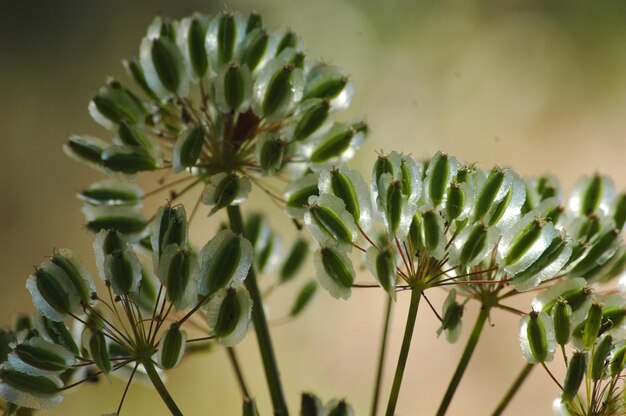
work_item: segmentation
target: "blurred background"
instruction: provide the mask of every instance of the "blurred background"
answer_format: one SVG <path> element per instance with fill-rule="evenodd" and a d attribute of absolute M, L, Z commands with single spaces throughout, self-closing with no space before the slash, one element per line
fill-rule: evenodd
<path fill-rule="evenodd" d="M 379 149 L 400 150 L 422 158 L 442 149 L 464 160 L 487 166 L 494 163 L 513 167 L 525 176 L 553 172 L 569 190 L 578 175 L 599 171 L 613 176 L 619 191 L 626 186 L 626 3 L 619 1 L 592 2 L 574 1 L 457 1 L 269 0 L 231 0 L 226 6 L 246 14 L 253 9 L 262 13 L 269 28 L 291 27 L 304 38 L 309 55 L 346 68 L 358 88 L 347 117 L 366 117 L 373 133 L 353 164 L 367 175 Z M 146 28 L 156 13 L 179 18 L 198 11 L 214 14 L 225 7 L 222 2 L 189 0 L 138 2 L 115 0 L 105 2 L 2 0 L 0 4 L 0 279 L 0 323 L 9 324 L 16 312 L 33 312 L 24 283 L 33 268 L 55 247 L 72 247 L 94 270 L 90 237 L 84 229 L 75 193 L 101 176 L 63 156 L 61 144 L 73 133 L 107 136 L 88 116 L 87 103 L 109 74 L 127 80 L 120 60 L 134 56 Z M 313 391 L 326 401 L 334 397 L 347 398 L 358 414 L 368 414 L 384 303 L 382 291 L 355 291 L 349 302 L 335 301 L 323 292 L 300 320 L 273 328 L 273 335 L 288 400 L 295 412 L 301 391 Z M 488 415 L 523 365 L 517 338 L 518 317 L 495 311 L 450 409 L 449 415 Z M 439 323 L 425 307 L 420 313 L 398 407 L 399 415 L 433 415 L 456 365 L 477 310 L 472 303 L 466 309 L 464 335 L 454 346 L 434 336 Z M 240 396 L 224 352 L 217 349 L 210 354 L 192 356 L 169 375 L 171 392 L 188 415 L 239 415 Z M 95 415 L 115 411 L 125 383 L 115 379 L 69 392 L 62 406 L 47 413 L 53 415 Z M 544 372 L 536 369 L 506 412 L 510 415 L 549 415 L 557 389 Z M 238 348 L 248 382 L 264 416 L 271 413 L 255 339 L 251 333 Z M 131 388 L 123 412 L 132 415 L 163 415 L 167 413 L 155 391 L 136 382 Z M 401 339 L 409 294 L 400 297 L 394 315 L 383 397 L 386 401 Z M 289 290 L 275 294 L 269 303 L 271 318 L 281 318 L 294 297 Z M 194 240 L 201 244 L 217 223 L 207 220 L 194 227 Z M 267 203 L 270 222 L 279 229 L 284 217 Z M 433 291 L 429 298 L 440 308 L 446 293 Z M 530 298 L 521 296 L 514 305 L 527 311 Z"/>

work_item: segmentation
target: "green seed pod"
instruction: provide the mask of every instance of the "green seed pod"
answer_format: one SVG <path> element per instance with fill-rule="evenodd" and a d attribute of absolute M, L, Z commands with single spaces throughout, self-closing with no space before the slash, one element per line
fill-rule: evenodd
<path fill-rule="evenodd" d="M 319 178 L 319 187 L 320 193 L 332 194 L 338 197 L 344 204 L 347 211 L 352 215 L 354 222 L 362 228 L 368 228 L 371 221 L 371 207 L 370 192 L 362 176 L 357 172 L 344 166 L 336 166 L 331 169 L 322 171 Z"/>
<path fill-rule="evenodd" d="M 276 260 L 276 253 L 279 248 L 279 240 L 277 236 L 270 234 L 264 243 L 259 249 L 254 252 L 255 262 L 257 269 L 258 273 L 265 273 L 269 266 L 275 264 Z"/>
<path fill-rule="evenodd" d="M 249 180 L 245 177 L 240 177 L 233 173 L 229 174 L 223 173 L 218 173 L 210 178 L 203 192 L 202 199 L 206 205 L 213 205 L 209 215 L 212 215 L 219 210 L 230 205 L 238 205 L 246 199 L 251 187 Z"/>
<path fill-rule="evenodd" d="M 235 46 L 238 34 L 236 29 L 238 29 L 234 14 L 229 12 L 225 12 L 215 18 L 218 22 L 217 37 L 217 55 L 219 63 L 223 64 L 231 61 L 234 55 Z"/>
<path fill-rule="evenodd" d="M 185 331 L 181 330 L 177 324 L 173 324 L 166 332 L 161 339 L 157 356 L 157 360 L 161 369 L 169 369 L 177 367 L 184 355 L 187 336 Z"/>
<path fill-rule="evenodd" d="M 117 125 L 124 123 L 134 125 L 143 123 L 145 115 L 145 111 L 143 103 L 132 93 L 117 81 L 112 80 L 104 87 L 100 89 L 89 105 L 89 111 L 95 121 L 107 128 L 112 129 Z"/>
<path fill-rule="evenodd" d="M 334 195 L 340 198 L 344 203 L 348 212 L 353 216 L 355 223 L 359 221 L 360 217 L 360 208 L 356 190 L 354 185 L 348 176 L 340 171 L 341 170 L 335 168 L 330 171 L 331 181 L 331 187 Z"/>
<path fill-rule="evenodd" d="M 136 255 L 119 232 L 111 230 L 107 231 L 103 230 L 96 235 L 93 246 L 96 258 L 96 262 L 100 276 L 110 284 L 115 294 L 120 295 L 126 295 L 132 292 L 136 292 L 141 281 L 141 272 L 142 268 Z"/>
<path fill-rule="evenodd" d="M 287 30 L 282 36 L 279 41 L 276 50 L 275 55 L 277 56 L 286 49 L 289 48 L 296 49 L 298 45 L 298 39 L 296 34 L 292 30 Z"/>
<path fill-rule="evenodd" d="M 268 84 L 266 93 L 262 102 L 262 115 L 269 116 L 276 112 L 286 101 L 290 100 L 291 84 L 291 77 L 294 67 L 290 65 L 286 65 L 281 68 L 273 75 Z"/>
<path fill-rule="evenodd" d="M 585 277 L 587 273 L 591 271 L 596 266 L 605 262 L 608 260 L 608 253 L 616 251 L 621 241 L 619 229 L 609 229 L 595 236 L 590 243 L 590 247 L 575 264 L 569 272 L 572 275 Z"/>
<path fill-rule="evenodd" d="M 202 126 L 195 126 L 185 132 L 178 138 L 173 150 L 172 157 L 173 170 L 177 173 L 194 166 L 198 160 L 205 142 L 205 136 L 206 132 Z"/>
<path fill-rule="evenodd" d="M 89 186 L 89 188 L 79 193 L 77 197 L 93 205 L 123 205 L 132 206 L 141 204 L 143 197 L 143 192 L 141 188 L 135 185 L 119 181 L 106 179 L 95 183 Z"/>
<path fill-rule="evenodd" d="M 351 243 L 353 237 L 351 231 L 346 224 L 344 224 L 339 216 L 328 207 L 313 206 L 309 209 L 310 217 L 315 224 L 322 230 L 333 238 L 341 242 L 347 243 Z"/>
<path fill-rule="evenodd" d="M 311 173 L 293 182 L 286 190 L 285 195 L 287 210 L 290 215 L 295 218 L 301 218 L 307 210 L 306 208 L 309 204 L 309 199 L 313 196 L 319 196 L 318 184 L 319 174 L 315 173 Z"/>
<path fill-rule="evenodd" d="M 244 338 L 250 323 L 252 307 L 252 302 L 248 293 L 243 287 L 235 288 L 230 287 L 217 292 L 211 298 L 207 307 L 207 322 L 209 326 L 213 331 L 221 345 L 231 347 L 237 344 Z"/>
<path fill-rule="evenodd" d="M 432 210 L 428 210 L 421 213 L 423 224 L 423 228 L 424 244 L 430 255 L 435 258 L 439 259 L 443 257 L 445 249 L 446 240 L 444 234 L 444 227 L 442 219 L 438 212 Z"/>
<path fill-rule="evenodd" d="M 389 156 L 385 155 L 379 155 L 374 165 L 373 173 L 372 187 L 377 194 L 380 187 L 380 183 L 381 179 L 384 174 L 388 174 L 393 178 L 393 165 L 391 161 Z"/>
<path fill-rule="evenodd" d="M 67 279 L 71 285 L 72 290 L 70 296 L 78 297 L 83 305 L 87 305 L 91 303 L 91 293 L 95 291 L 95 287 L 91 275 L 87 269 L 73 252 L 67 249 L 56 249 L 50 261 L 57 266 L 64 272 Z"/>
<path fill-rule="evenodd" d="M 413 217 L 412 221 L 410 225 L 408 236 L 408 240 L 413 251 L 416 252 L 420 249 L 424 247 L 422 232 L 423 221 L 420 213 L 416 213 Z"/>
<path fill-rule="evenodd" d="M 350 405 L 344 400 L 332 399 L 326 406 L 326 416 L 354 416 L 354 411 L 351 405 Z"/>
<path fill-rule="evenodd" d="M 344 71 L 340 68 L 325 64 L 319 64 L 311 69 L 308 74 L 306 79 L 303 99 L 318 98 L 327 98 L 331 100 L 331 106 L 336 109 L 343 109 L 348 106 L 352 98 L 354 91 L 353 85 L 349 80 Z"/>
<path fill-rule="evenodd" d="M 442 331 L 445 331 L 447 343 L 455 343 L 458 339 L 461 332 L 462 322 L 462 318 L 464 310 L 464 304 L 459 304 L 456 300 L 456 291 L 452 289 L 446 299 L 443 306 L 442 320 L 442 324 L 437 333 L 438 337 Z"/>
<path fill-rule="evenodd" d="M 78 347 L 67 327 L 64 322 L 55 322 L 40 314 L 35 321 L 35 326 L 41 337 L 45 340 L 52 342 L 52 343 L 63 347 L 74 355 L 78 355 L 79 353 Z M 6 358 L 2 359 L 1 351 L 0 353 L 0 361 L 5 361 Z M 1 341 L 0 342 L 0 350 L 2 350 Z M 1 334 L 2 332 L 0 329 L 0 338 L 2 338 Z"/>
<path fill-rule="evenodd" d="M 11 345 L 16 343 L 15 335 L 13 331 L 8 331 L 0 327 L 0 362 L 5 362 L 9 353 L 10 353 L 12 349 Z"/>
<path fill-rule="evenodd" d="M 0 368 L 0 397 L 18 406 L 39 410 L 48 409 L 57 406 L 62 402 L 63 397 L 58 393 L 63 384 L 59 378 L 54 376 L 31 375 L 10 367 Z"/>
<path fill-rule="evenodd" d="M 448 222 L 460 218 L 465 208 L 466 204 L 467 196 L 464 190 L 459 183 L 453 181 L 450 185 L 447 191 L 446 198 L 445 217 Z"/>
<path fill-rule="evenodd" d="M 38 268 L 28 280 L 26 285 L 31 294 L 34 305 L 40 313 L 55 321 L 62 321 L 71 311 L 71 305 L 68 293 L 59 280 L 60 273 L 62 273 L 58 266 L 48 263 L 44 263 L 41 268 Z"/>
<path fill-rule="evenodd" d="M 274 175 L 282 168 L 285 156 L 286 144 L 281 138 L 272 136 L 271 134 L 267 134 L 258 140 L 256 148 L 256 155 L 257 161 L 262 170 L 265 175 Z"/>
<path fill-rule="evenodd" d="M 253 110 L 256 115 L 270 122 L 279 119 L 291 111 L 295 103 L 300 101 L 302 95 L 303 81 L 302 69 L 297 68 L 292 64 L 286 64 L 277 58 L 268 63 L 258 75 L 255 80 L 254 91 Z"/>
<path fill-rule="evenodd" d="M 614 351 L 610 360 L 609 366 L 609 370 L 611 377 L 615 377 L 619 375 L 625 367 L 626 363 L 626 345 L 624 345 Z"/>
<path fill-rule="evenodd" d="M 427 204 L 435 208 L 439 207 L 444 201 L 448 187 L 452 178 L 456 176 L 457 164 L 455 157 L 450 158 L 446 153 L 437 152 L 430 162 L 426 173 L 426 177 L 424 181 L 424 196 Z"/>
<path fill-rule="evenodd" d="M 311 393 L 303 393 L 301 397 L 301 405 L 300 416 L 325 416 L 325 410 L 322 402 L 318 397 Z"/>
<path fill-rule="evenodd" d="M 314 254 L 314 262 L 317 278 L 322 287 L 328 291 L 334 298 L 348 299 L 351 294 L 351 288 L 355 278 L 355 273 L 352 263 L 344 251 L 339 249 L 330 247 L 325 247 Z"/>
<path fill-rule="evenodd" d="M 610 335 L 606 335 L 608 336 L 603 337 L 600 342 L 596 346 L 593 355 L 591 359 L 591 374 L 592 380 L 597 381 L 603 378 L 604 374 L 606 365 L 607 367 L 607 360 L 613 346 L 613 339 Z"/>
<path fill-rule="evenodd" d="M 82 210 L 86 220 L 86 227 L 90 232 L 97 233 L 103 230 L 115 230 L 130 237 L 141 237 L 147 225 L 147 221 L 138 210 L 138 206 L 97 206 L 85 205 Z"/>
<path fill-rule="evenodd" d="M 293 279 L 301 268 L 307 257 L 309 252 L 309 245 L 307 241 L 299 237 L 293 244 L 280 270 L 279 282 L 282 284 L 287 282 Z"/>
<path fill-rule="evenodd" d="M 537 259 L 525 269 L 515 275 L 511 282 L 517 287 L 533 287 L 544 281 L 552 278 L 560 272 L 566 264 L 570 257 L 572 252 L 572 248 L 569 242 L 561 235 L 556 236 L 558 237 L 553 238 L 550 244 Z"/>
<path fill-rule="evenodd" d="M 403 201 L 401 181 L 392 182 L 387 189 L 385 201 L 385 219 L 386 219 L 389 232 L 394 236 L 400 228 L 402 216 L 402 209 Z"/>
<path fill-rule="evenodd" d="M 352 242 L 356 237 L 356 227 L 353 219 L 349 212 L 344 209 L 345 205 L 340 199 L 333 195 L 327 194 L 321 194 L 314 204 L 309 207 L 305 215 L 304 220 L 312 235 L 320 245 L 338 244 L 348 250 L 351 250 Z"/>
<path fill-rule="evenodd" d="M 595 174 L 591 177 L 582 177 L 576 183 L 570 197 L 568 209 L 576 215 L 582 215 L 586 216 L 595 213 L 599 212 L 603 214 L 608 214 L 615 194 L 613 181 L 608 176 L 603 176 Z"/>
<path fill-rule="evenodd" d="M 319 164 L 328 162 L 332 160 L 338 160 L 342 161 L 342 157 L 348 152 L 350 158 L 354 152 L 352 149 L 353 146 L 358 145 L 362 142 L 362 135 L 358 134 L 357 130 L 350 125 L 335 124 L 330 130 L 319 139 L 311 155 L 310 160 L 314 163 Z"/>
<path fill-rule="evenodd" d="M 256 69 L 262 61 L 268 48 L 267 49 L 269 37 L 268 33 L 263 28 L 259 27 L 254 29 L 246 34 L 246 36 L 239 51 L 239 59 L 244 64 L 252 71 Z"/>
<path fill-rule="evenodd" d="M 215 88 L 216 90 L 216 101 L 221 111 L 225 113 L 239 112 L 243 112 L 247 111 L 252 90 L 252 84 L 250 71 L 247 66 L 232 62 L 223 68 L 218 75 Z"/>
<path fill-rule="evenodd" d="M 154 268 L 157 271 L 161 256 L 168 245 L 176 245 L 184 249 L 188 244 L 188 226 L 187 217 L 184 205 L 180 204 L 172 207 L 168 205 L 159 208 L 152 224 L 152 235 L 150 239 L 153 254 Z"/>
<path fill-rule="evenodd" d="M 263 246 L 265 245 L 272 232 L 268 225 L 264 216 L 259 213 L 252 213 L 247 218 L 245 226 L 245 233 L 246 237 L 250 242 L 255 252 L 260 251 Z"/>
<path fill-rule="evenodd" d="M 292 140 L 297 141 L 303 141 L 319 130 L 328 118 L 330 107 L 330 102 L 326 99 L 310 99 L 304 103 L 297 116 L 297 121 L 293 131 Z"/>
<path fill-rule="evenodd" d="M 139 86 L 146 95 L 152 99 L 159 100 L 159 97 L 155 93 L 152 88 L 148 83 L 146 79 L 144 71 L 142 67 L 139 62 L 135 59 L 122 61 L 128 73 L 134 80 Z"/>
<path fill-rule="evenodd" d="M 252 11 L 251 11 L 248 17 L 248 19 L 246 25 L 246 30 L 245 30 L 247 34 L 251 32 L 256 29 L 259 29 L 263 27 L 263 22 L 262 17 L 258 12 Z"/>
<path fill-rule="evenodd" d="M 174 43 L 169 39 L 161 37 L 152 40 L 151 56 L 153 64 L 159 79 L 165 89 L 173 93 L 178 93 L 184 77 L 183 61 L 180 52 Z"/>
<path fill-rule="evenodd" d="M 496 229 L 488 227 L 481 223 L 466 226 L 460 231 L 452 243 L 449 255 L 449 263 L 455 265 L 468 266 L 472 267 L 481 262 L 493 247 L 497 241 L 498 233 Z"/>
<path fill-rule="evenodd" d="M 142 148 L 123 145 L 123 146 L 114 145 L 109 147 L 101 153 L 101 157 L 103 166 L 111 171 L 128 174 L 135 174 L 144 171 L 151 171 L 156 169 L 160 166 L 160 162 L 149 152 Z"/>
<path fill-rule="evenodd" d="M 102 169 L 102 155 L 106 149 L 110 146 L 110 144 L 100 139 L 89 136 L 72 135 L 68 139 L 67 143 L 63 144 L 63 149 L 66 155 L 79 162 L 84 163 L 93 168 L 98 169 Z"/>
<path fill-rule="evenodd" d="M 255 401 L 251 399 L 244 399 L 243 404 L 242 415 L 245 416 L 259 416 L 259 413 L 257 409 Z"/>
<path fill-rule="evenodd" d="M 496 167 L 491 170 L 487 178 L 478 192 L 475 204 L 473 217 L 475 221 L 483 218 L 487 214 L 497 197 L 504 182 L 505 176 L 505 172 L 503 169 Z"/>
<path fill-rule="evenodd" d="M 524 356 L 529 363 L 546 362 L 551 361 L 553 357 L 555 346 L 554 331 L 551 320 L 547 314 L 531 311 L 528 315 L 522 318 L 520 326 L 520 343 Z"/>
<path fill-rule="evenodd" d="M 106 375 L 111 371 L 111 363 L 105 337 L 102 332 L 97 332 L 92 334 L 89 340 L 89 353 L 96 366 Z"/>
<path fill-rule="evenodd" d="M 509 249 L 504 257 L 504 265 L 510 265 L 520 260 L 520 259 L 532 246 L 539 237 L 541 233 L 542 225 L 539 221 L 532 221 L 518 234 L 515 237 L 511 243 Z"/>
<path fill-rule="evenodd" d="M 593 303 L 590 308 L 586 320 L 584 324 L 583 336 L 582 337 L 584 349 L 587 350 L 591 348 L 594 344 L 599 334 L 602 322 L 602 306 L 597 303 Z"/>
<path fill-rule="evenodd" d="M 615 228 L 622 230 L 626 221 L 626 193 L 622 192 L 615 199 L 612 209 L 612 216 L 615 222 Z"/>
<path fill-rule="evenodd" d="M 577 351 L 575 351 L 569 362 L 565 379 L 564 381 L 563 390 L 561 397 L 564 402 L 571 403 L 576 396 L 585 374 L 586 368 L 586 353 Z"/>
<path fill-rule="evenodd" d="M 73 365 L 75 360 L 74 355 L 63 347 L 47 341 L 39 337 L 33 337 L 26 341 L 15 346 L 13 353 L 9 354 L 8 359 L 9 365 L 13 368 L 34 375 L 57 375 L 66 370 Z"/>
<path fill-rule="evenodd" d="M 314 297 L 317 290 L 317 283 L 311 280 L 306 283 L 300 290 L 296 299 L 292 307 L 289 315 L 292 317 L 295 317 L 301 314 L 304 309 L 309 305 Z"/>
<path fill-rule="evenodd" d="M 553 320 L 555 335 L 555 340 L 557 344 L 563 346 L 567 344 L 570 340 L 572 331 L 571 324 L 572 309 L 563 298 L 560 298 L 553 307 L 551 313 Z"/>
<path fill-rule="evenodd" d="M 228 287 L 237 287 L 241 285 L 246 277 L 252 263 L 252 247 L 249 241 L 227 229 L 221 231 L 205 245 L 201 252 L 201 263 L 200 276 L 198 288 L 198 293 L 203 296 L 212 295 L 220 289 Z"/>
<path fill-rule="evenodd" d="M 177 310 L 181 310 L 190 307 L 194 306 L 199 270 L 199 266 L 197 256 L 188 249 L 182 248 L 176 244 L 171 244 L 166 247 L 160 260 L 159 271 L 158 275 L 161 282 L 167 289 L 167 294 L 168 298 L 175 306 Z"/>
<path fill-rule="evenodd" d="M 379 252 L 375 247 L 370 247 L 366 253 L 366 263 L 369 270 L 374 275 L 381 286 L 394 301 L 396 298 L 395 288 L 396 282 L 396 262 L 395 253 L 391 248 L 386 248 Z"/>
<path fill-rule="evenodd" d="M 207 52 L 205 46 L 205 40 L 208 28 L 207 22 L 201 17 L 193 17 L 190 23 L 187 34 L 187 45 L 191 66 L 195 74 L 198 78 L 202 78 L 207 74 L 209 66 Z"/>

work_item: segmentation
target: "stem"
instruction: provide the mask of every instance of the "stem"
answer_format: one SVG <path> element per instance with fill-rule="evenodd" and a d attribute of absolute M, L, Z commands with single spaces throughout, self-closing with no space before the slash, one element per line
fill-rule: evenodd
<path fill-rule="evenodd" d="M 533 364 L 526 364 L 520 373 L 509 388 L 504 396 L 500 401 L 497 407 L 493 412 L 492 416 L 500 416 L 506 408 L 513 398 L 532 370 L 536 366 Z"/>
<path fill-rule="evenodd" d="M 170 411 L 174 416 L 182 416 L 183 414 L 178 407 L 169 393 L 158 374 L 150 358 L 142 362 L 148 376 L 153 385 Z"/>
<path fill-rule="evenodd" d="M 288 416 L 288 411 L 282 388 L 278 367 L 273 348 L 268 326 L 262 305 L 262 301 L 256 278 L 256 273 L 252 265 L 245 280 L 245 286 L 249 293 L 253 302 L 252 313 L 252 318 L 255 329 L 258 344 L 272 401 L 275 416 Z M 245 230 L 241 212 L 238 206 L 228 206 L 227 211 L 231 227 L 235 233 L 244 234 Z"/>
<path fill-rule="evenodd" d="M 482 305 L 479 315 L 471 333 L 462 356 L 454 373 L 443 399 L 437 412 L 437 416 L 443 416 L 446 412 L 462 378 L 472 356 L 479 339 L 486 320 L 487 320 L 490 308 Z"/>
<path fill-rule="evenodd" d="M 382 377 L 384 366 L 387 346 L 391 314 L 393 302 L 390 296 L 386 296 L 386 307 L 383 327 L 383 331 L 381 335 L 381 341 L 375 385 L 372 404 L 371 407 L 371 416 L 376 416 L 380 397 L 380 391 L 382 383 Z"/>
<path fill-rule="evenodd" d="M 227 353 L 232 366 L 235 372 L 236 377 L 244 400 L 249 400 L 251 397 L 240 366 L 237 356 L 233 347 L 229 347 L 231 348 L 226 348 Z"/>
<path fill-rule="evenodd" d="M 421 291 L 415 288 L 411 289 L 411 300 L 407 318 L 406 326 L 400 353 L 396 369 L 386 412 L 386 416 L 393 416 L 397 402 L 408 355 L 415 324 L 420 298 L 421 300 Z"/>

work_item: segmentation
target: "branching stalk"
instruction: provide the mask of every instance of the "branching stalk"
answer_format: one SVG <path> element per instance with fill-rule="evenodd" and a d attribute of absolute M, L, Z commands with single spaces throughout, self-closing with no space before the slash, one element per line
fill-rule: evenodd
<path fill-rule="evenodd" d="M 182 416 L 183 414 L 178 407 L 169 393 L 158 374 L 151 360 L 147 358 L 147 360 L 142 361 L 147 374 L 154 387 L 155 388 L 170 411 L 174 416 Z"/>
<path fill-rule="evenodd" d="M 381 335 L 381 341 L 375 384 L 371 410 L 371 416 L 376 416 L 380 397 L 380 392 L 382 384 L 382 377 L 384 368 L 390 323 L 390 320 L 393 302 L 390 296 L 386 296 L 386 304 L 385 315 L 382 334 Z"/>
<path fill-rule="evenodd" d="M 506 393 L 500 401 L 493 413 L 492 416 L 500 416 L 509 404 L 518 391 L 519 389 L 535 366 L 534 364 L 526 364 L 520 373 L 509 388 Z"/>

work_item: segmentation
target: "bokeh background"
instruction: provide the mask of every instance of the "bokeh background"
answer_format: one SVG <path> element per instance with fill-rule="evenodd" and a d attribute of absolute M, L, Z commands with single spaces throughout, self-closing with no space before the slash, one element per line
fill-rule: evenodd
<path fill-rule="evenodd" d="M 310 55 L 347 68 L 358 88 L 348 116 L 365 116 L 372 129 L 371 137 L 353 164 L 367 174 L 379 149 L 404 151 L 421 158 L 442 149 L 467 161 L 512 166 L 526 176 L 554 172 L 569 190 L 578 175 L 597 171 L 614 176 L 618 190 L 626 187 L 626 3 L 619 1 L 466 1 L 262 0 L 231 0 L 227 7 L 247 14 L 252 8 L 261 12 L 270 27 L 291 27 L 303 37 Z M 1 0 L 0 13 L 0 323 L 9 324 L 16 313 L 33 311 L 23 282 L 32 270 L 55 247 L 71 247 L 93 266 L 90 237 L 84 229 L 75 194 L 100 176 L 63 156 L 61 145 L 70 133 L 106 135 L 88 116 L 86 104 L 108 75 L 126 79 L 120 60 L 136 55 L 141 36 L 156 13 L 180 18 L 196 11 L 215 13 L 225 8 L 223 2 L 189 0 L 137 2 L 117 0 L 94 2 L 75 0 L 55 1 Z M 301 390 L 312 391 L 325 399 L 347 397 L 359 414 L 368 414 L 384 300 L 382 291 L 355 291 L 349 302 L 335 301 L 323 293 L 299 321 L 272 329 L 289 403 L 296 410 Z M 517 318 L 495 312 L 450 409 L 449 415 L 488 415 L 523 364 L 517 341 Z M 398 409 L 400 415 L 433 415 L 450 378 L 477 310 L 472 303 L 466 308 L 464 337 L 454 346 L 434 337 L 438 324 L 426 307 L 420 312 Z M 170 391 L 188 415 L 235 415 L 240 413 L 240 396 L 223 350 L 192 357 L 170 374 Z M 52 415 L 95 415 L 115 411 L 125 383 L 115 379 L 67 393 L 63 406 L 48 413 Z M 543 372 L 536 369 L 509 408 L 508 415 L 549 415 L 557 389 Z M 249 383 L 264 415 L 271 414 L 255 340 L 252 334 L 238 347 Z M 123 412 L 130 415 L 162 415 L 167 411 L 154 391 L 137 383 L 132 386 Z M 383 401 L 388 393 L 409 297 L 400 296 L 394 318 Z M 281 317 L 294 297 L 289 289 L 274 296 L 269 303 L 273 318 Z M 207 224 L 195 226 L 194 239 L 199 243 L 215 223 L 204 219 Z M 272 205 L 265 204 L 272 224 L 279 228 L 283 221 Z M 431 292 L 431 300 L 440 308 L 445 292 Z M 518 308 L 529 309 L 529 297 L 517 299 Z"/>

